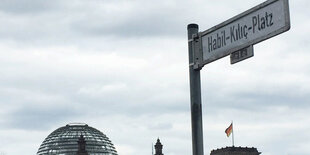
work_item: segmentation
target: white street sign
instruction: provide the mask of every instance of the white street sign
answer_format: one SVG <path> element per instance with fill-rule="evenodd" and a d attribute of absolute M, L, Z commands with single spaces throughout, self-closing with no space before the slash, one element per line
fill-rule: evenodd
<path fill-rule="evenodd" d="M 200 62 L 200 66 L 206 64 L 221 58 L 230 54 L 233 52 L 237 51 L 272 37 L 289 30 L 290 28 L 289 8 L 288 4 L 288 0 L 269 0 L 249 10 L 230 19 L 199 34 L 201 38 L 202 46 L 202 62 Z"/>

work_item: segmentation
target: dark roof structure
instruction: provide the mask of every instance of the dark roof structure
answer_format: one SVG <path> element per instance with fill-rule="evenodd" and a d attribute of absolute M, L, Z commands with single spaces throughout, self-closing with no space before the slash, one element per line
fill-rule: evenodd
<path fill-rule="evenodd" d="M 79 143 L 78 145 L 79 138 L 83 138 L 85 143 L 85 148 L 88 154 L 89 155 L 117 155 L 115 148 L 112 143 L 107 136 L 98 130 L 85 124 L 79 123 L 75 123 L 73 124 L 69 124 L 65 126 L 59 128 L 52 132 L 43 142 L 38 150 L 37 155 L 76 155 L 79 149 Z"/>
<path fill-rule="evenodd" d="M 216 150 L 212 150 L 210 155 L 257 155 L 261 154 L 256 148 L 252 147 L 253 148 L 243 147 L 227 147 L 225 148 L 218 149 Z"/>

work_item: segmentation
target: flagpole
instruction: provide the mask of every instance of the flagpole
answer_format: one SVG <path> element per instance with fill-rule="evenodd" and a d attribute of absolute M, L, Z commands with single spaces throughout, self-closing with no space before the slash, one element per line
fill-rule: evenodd
<path fill-rule="evenodd" d="M 153 150 L 154 152 L 153 144 L 152 142 L 152 155 L 154 155 L 154 153 Z"/>
<path fill-rule="evenodd" d="M 234 127 L 233 122 L 232 120 L 232 122 L 232 143 L 233 145 L 232 146 L 234 147 L 234 132 L 233 125 Z"/>

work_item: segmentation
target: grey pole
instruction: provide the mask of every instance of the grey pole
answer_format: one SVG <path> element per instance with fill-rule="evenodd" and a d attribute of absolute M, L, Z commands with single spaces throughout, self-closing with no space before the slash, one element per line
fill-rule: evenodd
<path fill-rule="evenodd" d="M 189 68 L 190 88 L 191 110 L 191 114 L 192 136 L 192 143 L 193 155 L 202 155 L 204 154 L 203 147 L 203 127 L 202 123 L 201 94 L 200 72 L 200 69 L 194 69 L 194 45 L 193 34 L 197 34 L 199 29 L 197 24 L 190 24 L 187 26 L 188 36 L 188 40 L 189 62 Z"/>

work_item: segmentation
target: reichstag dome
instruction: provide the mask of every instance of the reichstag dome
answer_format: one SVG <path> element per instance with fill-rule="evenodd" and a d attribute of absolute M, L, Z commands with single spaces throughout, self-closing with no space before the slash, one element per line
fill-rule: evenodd
<path fill-rule="evenodd" d="M 112 143 L 107 136 L 98 130 L 85 124 L 79 123 L 73 123 L 59 128 L 52 132 L 43 142 L 40 146 L 39 151 L 38 149 L 37 155 L 75 155 L 79 154 L 84 155 L 117 155 L 115 148 Z"/>

